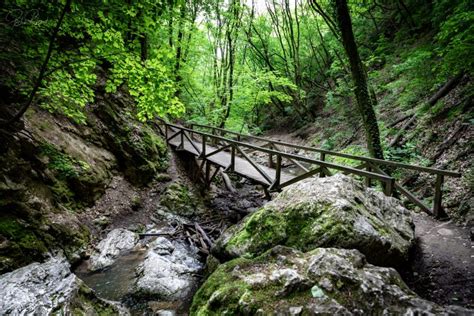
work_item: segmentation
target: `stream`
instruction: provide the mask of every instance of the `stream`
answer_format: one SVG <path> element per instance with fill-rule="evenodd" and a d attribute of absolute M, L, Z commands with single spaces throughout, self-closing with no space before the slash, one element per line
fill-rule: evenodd
<path fill-rule="evenodd" d="M 116 262 L 111 266 L 103 270 L 92 272 L 88 271 L 88 262 L 84 261 L 74 272 L 81 279 L 90 287 L 95 290 L 98 296 L 105 299 L 115 301 L 120 301 L 128 295 L 133 287 L 136 277 L 136 269 L 140 263 L 142 263 L 146 254 L 145 250 L 140 249 L 126 253 L 117 258 Z"/>
<path fill-rule="evenodd" d="M 195 291 L 191 291 L 184 299 L 174 300 L 160 300 L 158 296 L 142 294 L 137 289 L 137 284 L 138 276 L 137 269 L 145 260 L 150 250 L 150 247 L 139 247 L 139 249 L 135 249 L 121 254 L 112 265 L 102 270 L 91 272 L 89 269 L 89 264 L 88 260 L 82 262 L 73 272 L 87 285 L 94 290 L 99 297 L 106 300 L 121 302 L 127 307 L 132 315 L 180 315 L 187 314 Z M 157 238 L 151 238 L 146 241 L 148 246 Z"/>

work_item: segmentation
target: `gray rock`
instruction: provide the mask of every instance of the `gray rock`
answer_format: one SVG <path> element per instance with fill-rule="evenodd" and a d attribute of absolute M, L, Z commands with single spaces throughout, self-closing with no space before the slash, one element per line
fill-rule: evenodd
<path fill-rule="evenodd" d="M 316 314 L 331 315 L 412 315 L 451 314 L 470 315 L 474 311 L 454 306 L 442 306 L 420 298 L 406 286 L 394 268 L 378 267 L 367 263 L 364 255 L 356 250 L 329 248 L 321 248 L 305 253 L 283 246 L 278 246 L 253 259 L 238 258 L 221 265 L 204 283 L 194 297 L 190 315 L 235 315 L 239 314 L 286 315 L 312 315 Z"/>
<path fill-rule="evenodd" d="M 69 264 L 64 257 L 56 257 L 50 259 L 44 263 L 34 263 L 11 272 L 0 276 L 0 310 L 3 315 L 47 315 L 53 313 L 60 315 L 83 314 L 92 315 L 101 313 L 108 314 L 127 314 L 126 310 L 115 303 L 102 300 L 96 297 L 94 293 L 79 279 L 71 272 Z"/>
<path fill-rule="evenodd" d="M 132 250 L 138 242 L 138 236 L 134 233 L 125 229 L 115 229 L 109 232 L 106 238 L 100 242 L 97 246 L 95 252 L 91 256 L 89 263 L 89 268 L 91 271 L 95 271 L 106 268 L 114 263 L 118 256 L 126 251 Z"/>
<path fill-rule="evenodd" d="M 350 177 L 338 174 L 331 177 L 308 179 L 287 187 L 276 198 L 254 213 L 248 216 L 241 222 L 225 231 L 212 250 L 213 255 L 223 261 L 242 256 L 252 257 L 260 254 L 276 245 L 286 245 L 305 251 L 321 247 L 354 248 L 365 254 L 370 263 L 392 266 L 403 264 L 408 258 L 409 250 L 414 242 L 414 227 L 410 212 L 402 206 L 398 200 L 371 189 L 366 189 L 362 184 Z"/>
<path fill-rule="evenodd" d="M 136 284 L 136 293 L 156 296 L 166 300 L 179 300 L 187 298 L 196 286 L 197 279 L 195 275 L 202 269 L 202 265 L 197 258 L 197 249 L 194 249 L 178 241 L 172 241 L 163 237 L 159 237 L 151 243 L 144 262 L 137 268 L 138 278 Z"/>

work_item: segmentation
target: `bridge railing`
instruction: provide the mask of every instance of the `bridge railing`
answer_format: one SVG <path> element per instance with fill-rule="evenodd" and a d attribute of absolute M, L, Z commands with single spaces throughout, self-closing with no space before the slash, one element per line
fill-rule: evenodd
<path fill-rule="evenodd" d="M 268 184 L 271 190 L 278 190 L 284 187 L 316 174 L 330 175 L 329 169 L 333 169 L 341 171 L 348 174 L 354 174 L 374 180 L 380 181 L 384 184 L 385 194 L 392 195 L 394 186 L 394 179 L 387 175 L 358 169 L 329 162 L 301 156 L 255 145 L 231 139 L 221 136 L 184 127 L 179 125 L 161 122 L 164 127 L 163 133 L 168 142 L 179 137 L 179 147 L 184 147 L 185 138 L 200 158 L 206 159 L 222 151 L 230 151 L 231 155 L 231 162 L 227 169 L 234 172 L 235 157 L 239 156 L 247 160 L 266 181 L 264 184 Z M 283 159 L 306 163 L 310 165 L 317 165 L 319 168 L 311 170 L 306 168 L 306 173 L 295 177 L 285 182 L 281 182 L 282 163 Z M 243 150 L 244 148 L 265 153 L 276 157 L 275 170 L 275 174 L 273 177 L 266 172 Z M 209 148 L 214 148 L 210 153 Z"/>
<path fill-rule="evenodd" d="M 445 177 L 461 177 L 460 173 L 451 171 L 396 162 L 342 153 L 308 146 L 298 145 L 251 135 L 243 134 L 212 126 L 190 123 L 187 127 L 163 123 L 183 131 L 181 137 L 187 137 L 192 143 L 196 135 L 200 135 L 203 151 L 206 143 L 216 145 L 220 142 L 225 148 L 219 150 L 230 150 L 233 158 L 236 151 L 246 159 L 251 160 L 248 155 L 252 150 L 269 154 L 269 167 L 275 168 L 276 172 L 270 187 L 275 190 L 316 174 L 323 176 L 332 174 L 328 169 L 332 169 L 365 177 L 367 186 L 370 186 L 373 179 L 382 181 L 385 194 L 392 195 L 394 190 L 398 192 L 427 213 L 438 217 L 444 214 L 442 207 L 442 188 Z M 414 193 L 409 190 L 384 171 L 388 168 L 410 170 L 427 173 L 435 176 L 433 206 L 430 207 L 416 197 Z M 280 178 L 283 158 L 295 165 L 305 173 L 296 177 L 288 183 L 280 183 Z M 327 161 L 328 156 L 340 157 L 360 162 L 359 166 L 353 167 L 345 166 Z M 284 152 L 282 147 L 314 153 L 319 153 L 319 159 Z M 255 145 L 244 142 L 243 140 L 251 140 L 264 141 L 263 145 Z M 301 163 L 320 166 L 312 171 Z M 247 152 L 239 148 L 246 148 Z M 274 156 L 277 162 L 272 161 Z M 203 132 L 207 129 L 211 132 Z M 189 135 L 184 136 L 185 132 Z"/>

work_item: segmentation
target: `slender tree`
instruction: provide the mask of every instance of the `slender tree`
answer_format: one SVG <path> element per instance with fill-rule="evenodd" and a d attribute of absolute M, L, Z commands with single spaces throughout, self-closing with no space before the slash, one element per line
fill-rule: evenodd
<path fill-rule="evenodd" d="M 383 151 L 380 140 L 380 135 L 376 116 L 368 89 L 367 76 L 360 58 L 354 36 L 352 26 L 347 0 L 332 0 L 335 8 L 336 18 L 344 48 L 349 60 L 354 87 L 354 91 L 356 98 L 357 107 L 362 119 L 365 130 L 367 145 L 370 155 L 375 158 L 383 159 Z"/>

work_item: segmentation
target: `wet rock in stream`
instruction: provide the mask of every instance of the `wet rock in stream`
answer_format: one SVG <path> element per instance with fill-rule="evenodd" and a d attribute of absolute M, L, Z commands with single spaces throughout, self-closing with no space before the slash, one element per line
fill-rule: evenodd
<path fill-rule="evenodd" d="M 119 255 L 134 248 L 138 241 L 138 237 L 137 234 L 132 232 L 125 229 L 114 229 L 108 233 L 107 237 L 99 243 L 96 250 L 91 257 L 89 261 L 89 269 L 92 271 L 96 271 L 111 266 L 115 261 Z"/>
<path fill-rule="evenodd" d="M 120 314 L 125 315 L 129 313 L 117 303 L 106 301 L 97 297 L 94 292 L 70 271 L 70 266 L 66 259 L 62 257 L 54 257 L 43 263 L 33 263 L 9 273 L 4 274 L 0 276 L 0 312 L 4 315 L 46 315 L 54 313 L 60 315 L 94 315 L 98 314 L 105 315 L 116 315 Z"/>
<path fill-rule="evenodd" d="M 196 247 L 190 245 L 179 239 L 172 239 L 172 237 L 147 237 L 139 241 L 132 232 L 122 229 L 111 232 L 99 245 L 107 245 L 111 247 L 99 247 L 104 258 L 111 259 L 106 255 L 113 253 L 112 263 L 105 268 L 98 270 L 89 270 L 90 263 L 84 262 L 76 271 L 79 277 L 102 297 L 106 299 L 121 301 L 136 315 L 146 314 L 150 312 L 156 313 L 165 311 L 174 313 L 186 311 L 200 280 L 199 274 L 203 267 Z M 170 226 L 150 228 L 146 233 L 155 234 L 173 235 L 174 229 Z M 112 247 L 119 236 L 128 236 L 128 251 L 123 247 Z"/>
<path fill-rule="evenodd" d="M 181 300 L 187 298 L 192 293 L 196 286 L 198 279 L 196 275 L 202 268 L 202 264 L 198 259 L 198 250 L 179 241 L 175 240 L 171 240 L 164 237 L 159 237 L 149 245 L 148 252 L 144 261 L 138 268 L 138 278 L 136 284 L 136 293 L 148 296 L 158 297 L 167 300 Z"/>

